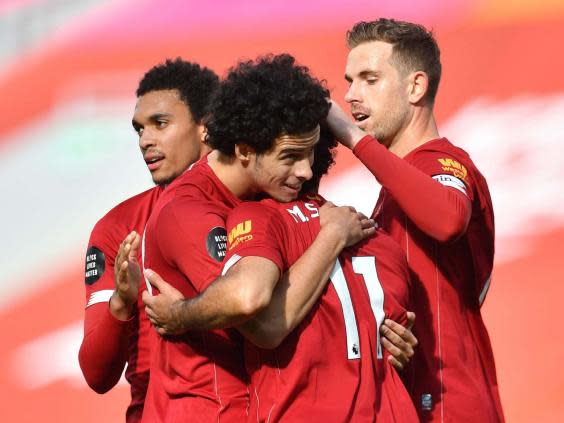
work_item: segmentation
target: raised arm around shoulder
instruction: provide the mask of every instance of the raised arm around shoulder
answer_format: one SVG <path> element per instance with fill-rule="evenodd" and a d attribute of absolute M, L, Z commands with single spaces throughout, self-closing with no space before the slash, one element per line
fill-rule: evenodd
<path fill-rule="evenodd" d="M 175 293 L 167 283 L 154 273 L 148 275 L 149 280 L 159 289 L 160 294 L 152 297 L 145 292 L 143 296 L 148 317 L 161 335 L 173 335 L 183 333 L 190 330 L 206 330 L 226 328 L 235 326 L 253 317 L 269 304 L 272 293 L 280 275 L 278 268 L 272 261 L 259 257 L 245 257 L 231 267 L 227 274 L 218 278 L 196 297 L 189 299 L 174 299 Z"/>
<path fill-rule="evenodd" d="M 456 239 L 466 231 L 472 212 L 472 206 L 470 200 L 463 194 L 436 181 L 430 176 L 388 150 L 382 145 L 351 122 L 349 118 L 337 103 L 332 102 L 327 121 L 332 131 L 342 144 L 353 151 L 353 152 L 397 202 L 408 217 L 425 233 L 440 242 L 448 242 Z"/>
<path fill-rule="evenodd" d="M 331 271 L 338 256 L 344 247 L 352 245 L 373 234 L 375 230 L 373 221 L 357 213 L 354 209 L 347 207 L 336 207 L 331 204 L 327 204 L 320 209 L 322 226 L 320 232 L 313 243 L 282 277 L 274 290 L 269 304 L 264 310 L 239 328 L 241 332 L 249 341 L 262 348 L 276 348 L 294 329 L 307 315 L 323 291 Z"/>
<path fill-rule="evenodd" d="M 472 205 L 470 199 L 464 194 L 455 189 L 443 185 L 413 165 L 393 154 L 371 137 L 367 136 L 355 146 L 354 153 L 371 172 L 388 192 L 397 202 L 407 216 L 426 234 L 440 242 L 449 242 L 458 238 L 466 231 L 472 212 Z"/>

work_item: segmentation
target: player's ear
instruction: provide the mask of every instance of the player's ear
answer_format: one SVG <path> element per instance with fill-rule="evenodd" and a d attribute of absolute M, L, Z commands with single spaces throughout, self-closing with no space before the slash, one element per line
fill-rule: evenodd
<path fill-rule="evenodd" d="M 207 133 L 205 125 L 202 123 L 201 123 L 197 125 L 197 129 L 200 140 L 202 144 L 205 143 L 206 135 Z"/>
<path fill-rule="evenodd" d="M 412 104 L 418 103 L 421 99 L 423 99 L 428 89 L 429 82 L 428 75 L 422 71 L 412 72 L 409 76 L 408 93 L 409 102 Z"/>
<path fill-rule="evenodd" d="M 235 144 L 235 154 L 236 158 L 240 161 L 243 166 L 247 166 L 256 154 L 255 150 L 247 144 L 243 143 Z"/>

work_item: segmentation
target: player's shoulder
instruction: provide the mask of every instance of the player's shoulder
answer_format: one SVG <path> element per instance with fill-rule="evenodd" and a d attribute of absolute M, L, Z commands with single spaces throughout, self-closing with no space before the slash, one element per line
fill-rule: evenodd
<path fill-rule="evenodd" d="M 199 234 L 206 233 L 212 228 L 218 227 L 224 228 L 228 210 L 226 206 L 220 202 L 201 196 L 176 196 L 174 199 L 159 207 L 151 217 L 147 227 L 147 231 L 163 239 L 169 239 L 172 237 L 184 236 L 197 237 Z"/>
<path fill-rule="evenodd" d="M 176 197 L 183 195 L 188 195 L 200 192 L 214 183 L 212 175 L 213 173 L 207 161 L 207 155 L 194 163 L 169 186 L 169 191 L 173 191 Z"/>
<path fill-rule="evenodd" d="M 92 232 L 103 231 L 109 228 L 115 229 L 115 226 L 123 223 L 128 220 L 133 216 L 142 211 L 147 214 L 149 213 L 151 209 L 163 192 L 163 188 L 159 186 L 155 186 L 123 201 L 114 207 L 103 216 L 96 224 Z"/>
<path fill-rule="evenodd" d="M 272 199 L 269 198 L 258 201 L 253 201 L 243 202 L 236 206 L 229 214 L 228 222 L 233 222 L 238 219 L 246 217 L 251 217 L 257 219 L 261 219 L 265 220 L 272 219 L 276 219 L 280 213 L 280 205 L 281 204 Z"/>
<path fill-rule="evenodd" d="M 453 143 L 446 138 L 435 139 L 422 145 L 414 150 L 406 156 L 406 160 L 413 162 L 426 159 L 436 161 L 443 166 L 454 166 L 461 164 L 467 167 L 474 168 L 475 166 L 468 152 L 462 148 L 453 144 Z"/>

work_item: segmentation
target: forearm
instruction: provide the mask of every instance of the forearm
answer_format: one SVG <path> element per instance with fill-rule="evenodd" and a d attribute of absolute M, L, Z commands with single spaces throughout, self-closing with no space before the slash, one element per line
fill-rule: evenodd
<path fill-rule="evenodd" d="M 125 367 L 128 353 L 128 329 L 131 321 L 122 321 L 117 319 L 110 313 L 107 302 L 89 307 L 86 311 L 85 322 L 85 334 L 79 352 L 79 363 L 85 379 L 89 386 L 98 393 L 105 393 L 117 384 Z"/>
<path fill-rule="evenodd" d="M 366 136 L 355 146 L 354 153 L 373 174 L 379 182 L 397 202 L 405 213 L 423 232 L 439 241 L 444 242 L 455 239 L 465 231 L 471 215 L 471 203 L 463 194 L 444 186 L 426 174 L 392 153 L 370 136 Z"/>
<path fill-rule="evenodd" d="M 270 303 L 265 309 L 239 328 L 245 337 L 260 347 L 267 348 L 273 348 L 280 344 L 287 335 L 304 319 L 318 299 L 324 289 L 336 259 L 344 247 L 344 241 L 336 238 L 331 234 L 322 230 L 312 244 L 301 257 L 282 277 L 274 290 Z"/>
<path fill-rule="evenodd" d="M 241 305 L 237 296 L 234 291 L 240 288 L 231 283 L 227 278 L 220 278 L 213 283 L 201 294 L 193 298 L 183 300 L 174 304 L 172 308 L 172 312 L 173 318 L 179 322 L 183 331 L 196 330 L 208 330 L 232 327 L 237 325 L 249 319 L 253 314 L 252 309 L 250 312 Z"/>

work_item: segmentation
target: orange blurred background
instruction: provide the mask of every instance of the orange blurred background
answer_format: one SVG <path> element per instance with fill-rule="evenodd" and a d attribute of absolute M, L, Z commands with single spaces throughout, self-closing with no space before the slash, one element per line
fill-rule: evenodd
<path fill-rule="evenodd" d="M 564 156 L 564 59 L 558 46 L 564 38 L 564 2 L 557 0 L 450 0 L 398 0 L 394 2 L 309 0 L 170 1 L 132 0 L 2 0 L 0 4 L 0 153 L 7 161 L 1 166 L 3 241 L 0 245 L 0 267 L 2 271 L 0 319 L 5 324 L 0 345 L 0 397 L 3 422 L 81 422 L 122 421 L 129 393 L 124 383 L 102 397 L 87 389 L 76 360 L 81 339 L 84 301 L 83 260 L 88 237 L 95 222 L 118 202 L 151 186 L 151 181 L 137 148 L 137 139 L 130 122 L 135 103 L 135 87 L 146 70 L 167 58 L 179 56 L 208 66 L 221 74 L 238 60 L 270 52 L 290 52 L 327 82 L 334 98 L 344 105 L 345 31 L 358 21 L 386 17 L 417 21 L 433 28 L 442 49 L 443 75 L 436 108 L 441 134 L 467 150 L 489 181 L 496 214 L 497 246 L 493 283 L 483 308 L 495 352 L 502 400 L 508 422 L 564 422 L 564 344 L 559 333 L 559 304 L 564 295 L 564 188 L 564 169 L 559 158 Z M 377 184 L 347 151 L 339 151 L 336 166 L 322 185 L 322 193 L 338 204 L 349 203 L 369 214 L 377 197 Z"/>

